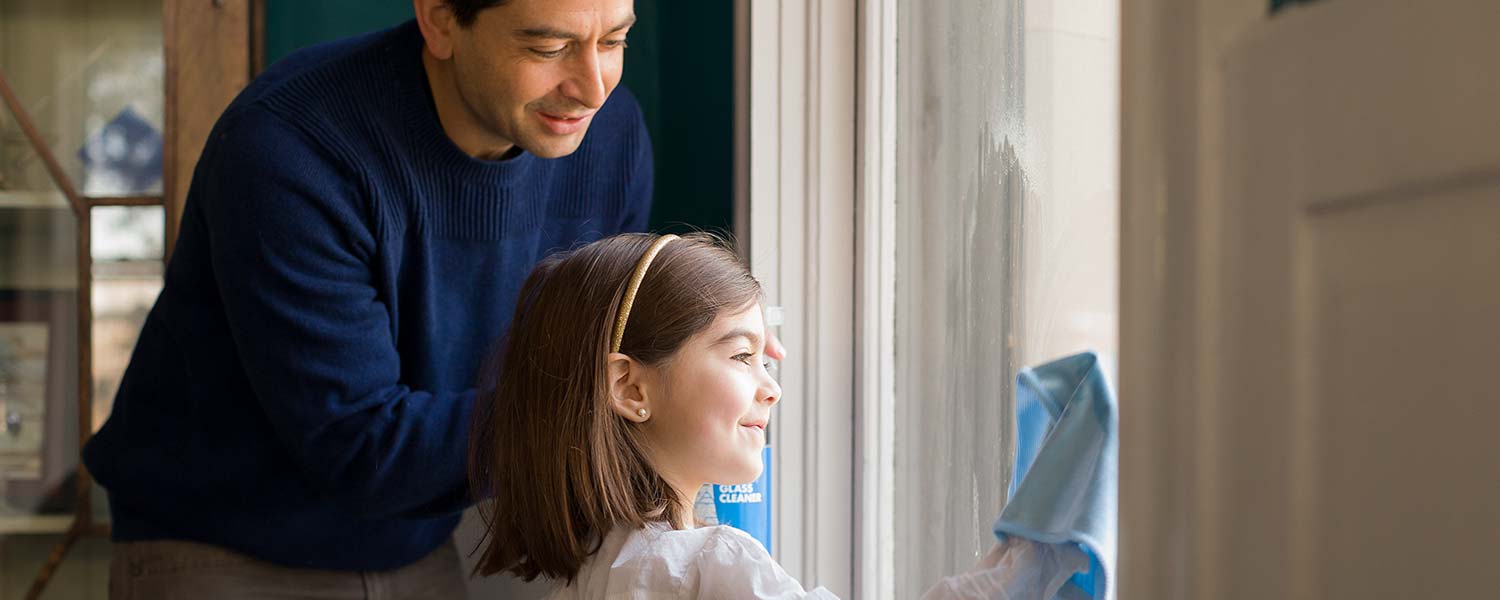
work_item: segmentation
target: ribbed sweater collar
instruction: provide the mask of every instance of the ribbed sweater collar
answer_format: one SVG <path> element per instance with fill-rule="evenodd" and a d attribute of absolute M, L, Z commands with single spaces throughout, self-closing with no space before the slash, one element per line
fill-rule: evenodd
<path fill-rule="evenodd" d="M 448 137 L 440 121 L 421 56 L 424 41 L 414 19 L 394 29 L 388 43 L 381 50 L 395 54 L 388 63 L 393 67 L 393 91 L 397 96 L 398 113 L 408 120 L 413 142 L 420 155 L 436 163 L 437 172 L 450 173 L 469 182 L 509 187 L 522 180 L 533 164 L 541 159 L 525 150 L 507 160 L 481 160 L 468 155 Z"/>

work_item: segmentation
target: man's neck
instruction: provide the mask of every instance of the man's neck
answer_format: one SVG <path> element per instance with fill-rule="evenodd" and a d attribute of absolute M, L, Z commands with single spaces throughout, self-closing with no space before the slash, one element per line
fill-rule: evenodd
<path fill-rule="evenodd" d="M 510 142 L 486 134 L 485 130 L 460 97 L 453 74 L 452 61 L 442 61 L 433 56 L 424 46 L 421 52 L 425 72 L 440 122 L 445 133 L 458 148 L 471 157 L 482 160 L 504 160 L 519 154 L 521 149 Z"/>

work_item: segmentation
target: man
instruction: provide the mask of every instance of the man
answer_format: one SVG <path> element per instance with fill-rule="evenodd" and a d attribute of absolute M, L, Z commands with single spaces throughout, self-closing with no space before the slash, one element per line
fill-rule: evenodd
<path fill-rule="evenodd" d="M 634 20 L 632 0 L 415 0 L 416 20 L 393 29 L 314 47 L 288 57 L 254 80 L 220 116 L 195 171 L 164 289 L 146 321 L 108 421 L 84 451 L 85 463 L 110 494 L 115 549 L 110 589 L 113 598 L 454 598 L 463 596 L 463 581 L 450 537 L 470 495 L 465 484 L 465 451 L 475 383 L 484 354 L 506 327 L 524 276 L 544 253 L 646 226 L 652 189 L 652 154 L 639 108 L 630 94 L 618 90 L 626 35 Z"/>

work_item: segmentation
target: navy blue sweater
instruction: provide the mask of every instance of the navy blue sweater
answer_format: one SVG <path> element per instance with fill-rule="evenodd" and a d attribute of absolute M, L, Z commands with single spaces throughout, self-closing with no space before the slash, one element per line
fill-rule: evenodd
<path fill-rule="evenodd" d="M 544 254 L 621 232 L 645 229 L 652 187 L 652 154 L 639 107 L 627 91 L 618 88 L 595 117 L 578 151 L 561 159 L 542 159 L 527 153 L 499 162 L 471 159 L 446 137 L 438 120 L 420 57 L 421 37 L 413 22 L 393 29 L 310 48 L 281 61 L 255 80 L 221 115 L 197 165 L 162 293 L 148 316 L 108 420 L 84 451 L 85 464 L 109 492 L 115 540 L 179 539 L 214 544 L 284 565 L 345 570 L 383 570 L 412 563 L 448 539 L 470 498 L 465 483 L 467 434 L 481 362 L 508 325 L 522 281 Z"/>

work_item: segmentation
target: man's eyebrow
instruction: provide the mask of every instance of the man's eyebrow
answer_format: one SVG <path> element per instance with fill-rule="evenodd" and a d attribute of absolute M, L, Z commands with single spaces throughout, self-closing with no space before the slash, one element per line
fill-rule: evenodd
<path fill-rule="evenodd" d="M 514 32 L 517 37 L 536 39 L 553 39 L 576 40 L 580 37 L 578 34 L 562 30 L 544 26 L 539 26 L 519 29 Z"/>
<path fill-rule="evenodd" d="M 726 343 L 738 338 L 744 338 L 750 342 L 751 346 L 759 346 L 761 338 L 760 334 L 744 328 L 738 328 L 728 332 L 717 340 L 713 345 L 718 345 Z"/>
<path fill-rule="evenodd" d="M 518 37 L 532 39 L 556 39 L 574 41 L 580 40 L 582 36 L 576 33 L 546 26 L 537 26 L 515 30 L 514 34 Z M 609 30 L 606 35 L 612 34 L 632 26 L 636 21 L 636 16 L 633 14 Z"/>
<path fill-rule="evenodd" d="M 636 16 L 633 14 L 607 31 L 606 35 L 615 33 L 622 30 L 630 27 L 634 25 L 636 21 Z"/>

